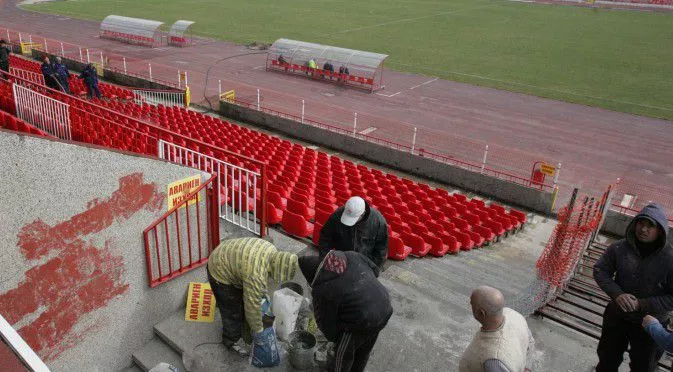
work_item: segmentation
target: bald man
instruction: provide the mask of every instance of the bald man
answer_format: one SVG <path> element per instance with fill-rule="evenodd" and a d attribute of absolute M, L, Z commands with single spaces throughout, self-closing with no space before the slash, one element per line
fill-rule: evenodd
<path fill-rule="evenodd" d="M 505 302 L 504 297 L 500 291 L 488 286 L 479 286 L 471 294 L 470 301 L 474 318 L 482 325 L 481 329 L 474 337 L 461 358 L 459 366 L 459 372 L 520 372 L 525 370 L 528 350 L 531 340 L 531 333 L 523 316 L 512 309 L 504 307 Z"/>

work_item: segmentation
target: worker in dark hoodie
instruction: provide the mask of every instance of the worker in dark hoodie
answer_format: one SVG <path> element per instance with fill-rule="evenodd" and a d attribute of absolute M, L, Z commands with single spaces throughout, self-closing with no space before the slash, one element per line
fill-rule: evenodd
<path fill-rule="evenodd" d="M 598 284 L 612 300 L 606 308 L 603 318 L 602 334 L 598 347 L 599 362 L 596 368 L 596 372 L 617 371 L 623 360 L 623 355 L 629 345 L 630 365 L 632 371 L 654 371 L 663 352 L 641 326 L 641 321 L 646 314 L 650 314 L 663 323 L 668 320 L 667 313 L 673 310 L 673 248 L 667 243 L 668 221 L 663 208 L 657 204 L 649 204 L 631 221 L 626 230 L 625 238 L 610 245 L 594 267 L 594 278 Z"/>
<path fill-rule="evenodd" d="M 377 279 L 379 267 L 359 252 L 331 250 L 320 255 L 299 257 L 299 266 L 312 290 L 313 307 L 317 325 L 328 340 L 336 344 L 334 357 L 328 362 L 328 371 L 335 372 L 363 371 L 368 361 L 370 353 L 376 342 L 379 332 L 385 327 L 393 312 L 388 291 Z"/>
<path fill-rule="evenodd" d="M 375 263 L 381 269 L 388 255 L 388 226 L 382 214 L 372 207 L 362 197 L 354 196 L 349 199 L 344 206 L 337 209 L 327 220 L 320 233 L 319 246 L 323 252 L 333 249 L 345 251 L 355 251 L 361 253 Z"/>

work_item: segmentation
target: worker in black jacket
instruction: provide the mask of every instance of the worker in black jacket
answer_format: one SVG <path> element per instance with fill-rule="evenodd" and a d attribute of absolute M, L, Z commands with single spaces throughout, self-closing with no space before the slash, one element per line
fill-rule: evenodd
<path fill-rule="evenodd" d="M 668 221 L 663 208 L 657 204 L 649 204 L 631 222 L 626 230 L 625 238 L 610 245 L 594 267 L 594 278 L 598 284 L 612 300 L 606 308 L 603 318 L 602 334 L 598 347 L 599 361 L 596 372 L 617 371 L 623 360 L 623 355 L 629 345 L 630 365 L 632 371 L 654 371 L 663 352 L 640 326 L 642 318 L 649 313 L 663 323 L 668 320 L 668 312 L 673 311 L 673 248 L 667 243 Z"/>
<path fill-rule="evenodd" d="M 387 258 L 388 252 L 388 227 L 384 217 L 361 198 L 356 196 L 350 198 L 344 206 L 337 209 L 327 220 L 320 233 L 319 246 L 323 251 L 334 249 L 345 251 L 357 251 L 373 261 L 380 269 Z"/>
<path fill-rule="evenodd" d="M 335 372 L 364 371 L 371 351 L 376 342 L 379 332 L 385 327 L 393 312 L 388 291 L 377 279 L 379 268 L 370 260 L 359 253 L 350 251 L 345 252 L 333 250 L 319 256 L 304 256 L 299 258 L 299 266 L 312 289 L 313 308 L 317 325 L 328 340 L 335 343 L 335 356 L 330 360 L 328 370 Z"/>

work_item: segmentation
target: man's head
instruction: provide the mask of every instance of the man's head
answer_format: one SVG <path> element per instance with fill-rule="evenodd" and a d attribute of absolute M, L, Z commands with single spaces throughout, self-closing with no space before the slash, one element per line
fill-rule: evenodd
<path fill-rule="evenodd" d="M 627 230 L 627 238 L 631 239 L 635 238 L 636 241 L 642 243 L 653 243 L 658 241 L 665 242 L 668 229 L 668 219 L 662 206 L 655 203 L 651 203 L 643 208 L 634 219 Z M 636 242 L 631 241 L 632 244 Z"/>
<path fill-rule="evenodd" d="M 656 241 L 659 237 L 660 233 L 660 229 L 657 223 L 652 219 L 648 217 L 640 217 L 635 222 L 635 235 L 637 240 L 643 243 L 652 243 Z"/>
<path fill-rule="evenodd" d="M 0 46 L 4 46 L 6 45 L 6 41 L 4 39 L 0 39 Z"/>
<path fill-rule="evenodd" d="M 490 286 L 479 286 L 471 293 L 470 301 L 474 318 L 484 326 L 492 324 L 502 318 L 502 314 L 504 306 L 504 297 L 500 291 Z"/>
<path fill-rule="evenodd" d="M 43 61 L 43 62 L 48 64 L 50 63 L 50 59 L 47 57 L 45 57 Z"/>
<path fill-rule="evenodd" d="M 363 218 L 365 214 L 366 208 L 366 204 L 364 200 L 360 197 L 354 196 L 356 197 L 352 197 L 346 202 L 343 213 L 340 220 L 343 225 L 349 226 L 353 226 Z"/>
<path fill-rule="evenodd" d="M 62 61 L 61 57 L 56 57 L 55 60 L 56 63 L 61 64 L 62 62 Z"/>

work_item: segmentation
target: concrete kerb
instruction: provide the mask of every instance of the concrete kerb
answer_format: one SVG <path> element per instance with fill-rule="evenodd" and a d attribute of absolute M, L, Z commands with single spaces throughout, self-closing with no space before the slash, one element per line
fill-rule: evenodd
<path fill-rule="evenodd" d="M 454 166 L 352 137 L 308 125 L 292 120 L 278 117 L 255 110 L 226 102 L 220 102 L 220 113 L 226 117 L 242 121 L 277 131 L 296 138 L 323 146 L 408 173 L 458 187 L 473 192 L 545 215 L 552 215 L 553 193 L 533 189 L 507 181 L 480 174 Z"/>

